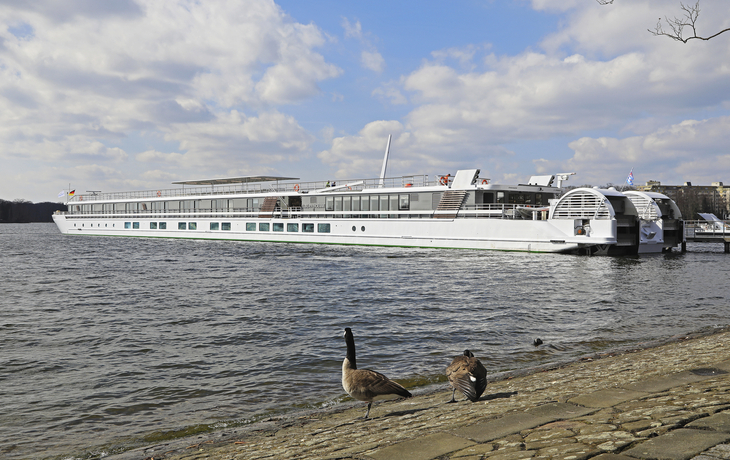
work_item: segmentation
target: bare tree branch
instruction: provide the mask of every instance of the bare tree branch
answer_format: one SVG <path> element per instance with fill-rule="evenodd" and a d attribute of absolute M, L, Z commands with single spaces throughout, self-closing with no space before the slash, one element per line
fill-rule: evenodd
<path fill-rule="evenodd" d="M 700 10 L 699 4 L 701 0 L 697 0 L 694 6 L 690 6 L 680 3 L 681 8 L 684 12 L 684 16 L 681 19 L 676 17 L 671 20 L 666 17 L 664 19 L 666 23 L 671 29 L 671 31 L 664 31 L 662 24 L 662 18 L 659 18 L 654 30 L 646 29 L 655 36 L 666 36 L 674 40 L 686 43 L 692 39 L 709 40 L 725 32 L 730 31 L 730 28 L 727 28 L 707 37 L 702 37 L 697 34 L 696 23 L 699 16 Z M 614 0 L 596 0 L 599 4 L 604 5 L 612 4 Z M 686 26 L 692 29 L 692 35 L 685 37 L 683 33 Z"/>
<path fill-rule="evenodd" d="M 730 30 L 730 28 L 727 28 L 707 37 L 702 37 L 697 34 L 696 24 L 700 11 L 699 0 L 697 0 L 694 6 L 684 4 L 680 2 L 681 8 L 684 12 L 684 15 L 681 19 L 676 17 L 671 20 L 665 17 L 665 21 L 671 29 L 671 32 L 664 30 L 662 26 L 662 18 L 659 19 L 654 30 L 646 29 L 655 36 L 666 36 L 674 40 L 686 43 L 691 39 L 708 40 Z M 684 35 L 685 26 L 691 28 L 691 35 L 686 37 Z"/>

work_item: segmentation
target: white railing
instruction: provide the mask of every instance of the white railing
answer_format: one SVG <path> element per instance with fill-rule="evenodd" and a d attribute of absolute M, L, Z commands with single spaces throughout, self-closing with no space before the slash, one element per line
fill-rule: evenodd
<path fill-rule="evenodd" d="M 274 182 L 188 187 L 168 189 L 122 192 L 83 194 L 76 195 L 69 200 L 69 204 L 81 204 L 85 202 L 123 200 L 131 200 L 201 196 L 234 195 L 261 193 L 308 192 L 351 184 L 357 184 L 340 191 L 385 188 L 402 188 L 432 186 L 439 185 L 439 178 L 447 176 L 435 176 L 435 180 L 429 180 L 429 175 L 415 175 L 392 178 L 385 178 L 381 186 L 381 179 L 364 179 L 308 182 Z"/>

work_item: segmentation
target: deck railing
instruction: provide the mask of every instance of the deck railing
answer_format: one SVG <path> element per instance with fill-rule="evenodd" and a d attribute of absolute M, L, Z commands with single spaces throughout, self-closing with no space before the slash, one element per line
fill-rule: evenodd
<path fill-rule="evenodd" d="M 402 188 L 432 186 L 439 185 L 439 178 L 444 176 L 436 176 L 431 181 L 428 175 L 413 175 L 382 179 L 360 179 L 329 181 L 301 182 L 288 181 L 284 182 L 249 183 L 243 184 L 200 186 L 153 190 L 103 193 L 98 192 L 76 195 L 70 198 L 69 203 L 78 204 L 86 202 L 120 200 L 130 200 L 200 196 L 210 196 L 240 194 L 299 192 L 306 193 L 318 190 L 326 190 L 330 188 L 334 191 L 359 190 L 383 188 Z"/>

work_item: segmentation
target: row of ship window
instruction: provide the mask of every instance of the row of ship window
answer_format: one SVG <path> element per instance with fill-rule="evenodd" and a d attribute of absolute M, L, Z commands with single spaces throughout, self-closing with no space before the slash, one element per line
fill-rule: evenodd
<path fill-rule="evenodd" d="M 246 223 L 246 231 L 252 232 L 254 231 L 267 232 L 271 231 L 276 232 L 284 232 L 285 227 L 287 232 L 300 232 L 300 224 L 296 223 L 278 223 L 277 222 L 271 223 Z M 209 222 L 209 229 L 212 231 L 231 231 L 231 222 Z M 178 222 L 178 230 L 197 230 L 197 222 Z M 167 222 L 150 222 L 148 227 L 152 230 L 167 230 Z M 316 227 L 317 233 L 330 233 L 331 229 L 331 224 L 327 223 L 317 223 Z M 308 233 L 315 233 L 315 223 L 301 223 L 301 232 Z M 138 222 L 124 222 L 124 229 L 140 229 L 140 223 Z M 94 223 L 89 225 L 94 228 Z M 101 228 L 101 223 L 96 225 Z M 86 226 L 82 222 L 81 227 Z M 103 225 L 107 227 L 108 223 Z M 74 226 L 78 226 L 75 222 Z M 113 228 L 116 225 L 112 224 Z"/>

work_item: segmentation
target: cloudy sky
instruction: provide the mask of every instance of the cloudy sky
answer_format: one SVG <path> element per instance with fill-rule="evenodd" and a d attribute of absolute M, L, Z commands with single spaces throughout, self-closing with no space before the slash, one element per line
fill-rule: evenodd
<path fill-rule="evenodd" d="M 0 0 L 0 198 L 55 202 L 62 189 L 115 191 L 171 188 L 171 181 L 262 174 L 282 175 L 317 180 L 377 177 L 389 133 L 393 135 L 388 176 L 453 173 L 460 168 L 480 168 L 483 176 L 502 183 L 524 182 L 530 175 L 577 171 L 569 184 L 622 184 L 633 167 L 636 184 L 655 179 L 668 184 L 730 182 L 730 32 L 707 41 L 693 40 L 686 44 L 650 34 L 660 16 L 681 16 L 679 0 L 617 0 L 603 7 L 594 0 L 433 0 L 368 1 L 340 0 L 114 0 L 36 0 L 32 2 Z M 702 0 L 697 33 L 707 36 L 730 26 L 730 1 Z"/>

